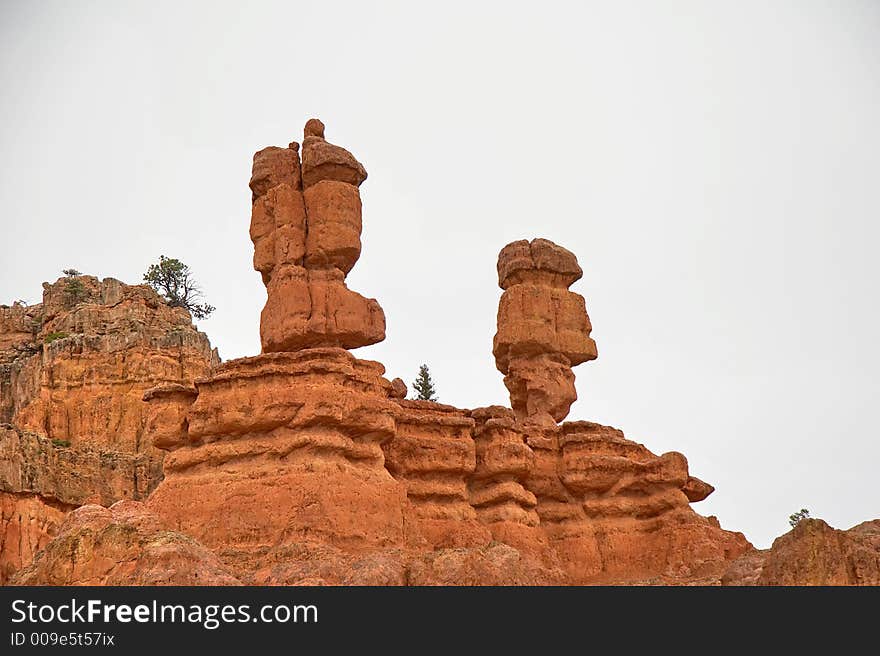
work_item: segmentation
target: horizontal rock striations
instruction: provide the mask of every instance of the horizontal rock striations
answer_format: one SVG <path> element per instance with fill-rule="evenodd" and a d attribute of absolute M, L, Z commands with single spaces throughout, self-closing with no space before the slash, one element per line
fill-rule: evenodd
<path fill-rule="evenodd" d="M 85 445 L 131 453 L 149 451 L 152 447 L 143 437 L 144 412 L 143 393 L 157 384 L 190 383 L 197 376 L 205 374 L 218 359 L 206 336 L 194 329 L 186 309 L 169 307 L 150 287 L 126 285 L 109 277 L 102 281 L 90 276 L 79 276 L 44 285 L 43 303 L 33 308 L 40 321 L 28 353 L 7 364 L 0 372 L 0 406 L 6 409 L 2 420 L 74 445 Z M 73 279 L 78 285 L 70 287 Z"/>
<path fill-rule="evenodd" d="M 197 380 L 195 394 L 185 394 L 175 388 L 154 390 L 147 395 L 151 427 L 162 423 L 153 417 L 173 417 L 174 430 L 157 430 L 157 446 L 170 451 L 164 462 L 165 478 L 146 503 L 173 530 L 183 531 L 230 558 L 230 562 L 247 561 L 266 550 L 290 542 L 319 541 L 355 551 L 401 543 L 403 535 L 402 503 L 405 498 L 404 486 L 385 470 L 382 444 L 394 436 L 396 407 L 389 397 L 381 364 L 357 359 L 340 347 L 265 354 L 228 362 L 217 368 L 211 377 Z"/>
<path fill-rule="evenodd" d="M 0 307 L 0 425 L 0 458 L 0 496 L 3 506 L 0 558 L 0 582 L 31 561 L 34 553 L 51 539 L 67 511 L 85 503 L 111 504 L 122 499 L 144 499 L 162 478 L 162 451 L 155 449 L 145 437 L 144 391 L 159 384 L 191 384 L 194 377 L 206 374 L 219 359 L 205 335 L 194 328 L 187 311 L 169 306 L 149 287 L 127 285 L 111 278 L 101 279 L 77 274 L 44 284 L 42 304 Z"/>
<path fill-rule="evenodd" d="M 254 267 L 262 276 L 268 296 L 261 318 L 261 339 L 264 352 L 281 352 L 316 347 L 356 348 L 383 341 L 385 334 L 385 316 L 379 304 L 350 290 L 345 286 L 345 278 L 360 257 L 361 247 L 362 211 L 359 186 L 367 177 L 364 168 L 348 151 L 325 140 L 323 123 L 313 119 L 306 124 L 301 161 L 297 142 L 287 148 L 269 147 L 255 154 L 250 188 L 254 194 L 250 233 L 254 246 Z"/>
<path fill-rule="evenodd" d="M 306 123 L 302 144 L 262 149 L 253 158 L 250 238 L 267 297 L 260 324 L 262 353 L 219 364 L 186 315 L 163 305 L 148 289 L 82 277 L 84 292 L 75 304 L 64 298 L 66 280 L 48 286 L 41 306 L 0 308 L 0 406 L 4 419 L 45 434 L 42 438 L 12 427 L 0 432 L 0 474 L 4 576 L 22 584 L 497 585 L 573 584 L 876 583 L 878 544 L 874 522 L 845 533 L 805 522 L 767 552 L 755 552 L 742 534 L 723 530 L 716 518 L 699 516 L 690 506 L 714 492 L 712 486 L 691 475 L 684 455 L 674 452 L 658 455 L 609 426 L 565 419 L 576 396 L 573 367 L 598 357 L 584 298 L 568 288 L 583 276 L 575 254 L 545 239 L 513 242 L 502 249 L 496 265 L 502 293 L 492 351 L 510 394 L 510 406 L 468 409 L 408 398 L 402 379 L 387 380 L 382 363 L 357 358 L 348 350 L 382 341 L 386 321 L 379 304 L 348 289 L 345 281 L 361 252 L 363 166 L 346 150 L 327 141 L 320 120 Z M 157 453 L 165 454 L 160 481 Z"/>
<path fill-rule="evenodd" d="M 511 405 L 518 421 L 543 426 L 551 426 L 567 417 L 571 405 L 577 398 L 572 367 L 597 357 L 596 344 L 590 336 L 592 327 L 582 297 L 567 288 L 582 276 L 582 270 L 571 252 L 545 239 L 535 239 L 530 242 L 524 240 L 510 243 L 500 251 L 497 265 L 499 284 L 504 291 L 499 304 L 497 320 L 498 329 L 494 339 L 493 348 L 497 368 L 505 375 L 504 382 L 510 393 Z"/>

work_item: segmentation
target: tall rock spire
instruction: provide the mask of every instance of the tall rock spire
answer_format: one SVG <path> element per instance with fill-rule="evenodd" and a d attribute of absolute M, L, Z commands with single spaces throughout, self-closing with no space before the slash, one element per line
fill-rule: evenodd
<path fill-rule="evenodd" d="M 295 351 L 305 348 L 336 346 L 351 349 L 379 342 L 385 338 L 385 316 L 377 301 L 362 296 L 346 288 L 345 278 L 358 260 L 361 250 L 361 201 L 358 186 L 368 177 L 365 169 L 348 151 L 324 140 L 324 123 L 311 118 L 305 126 L 301 160 L 298 143 L 291 143 L 288 148 L 269 147 L 255 153 L 250 187 L 254 195 L 250 233 L 254 246 L 254 267 L 261 274 L 269 296 L 261 316 L 261 339 L 263 352 Z"/>
<path fill-rule="evenodd" d="M 497 368 L 505 375 L 504 382 L 510 393 L 511 404 L 518 421 L 552 427 L 567 416 L 571 405 L 577 398 L 572 367 L 597 357 L 596 344 L 590 336 L 591 326 L 582 295 L 569 291 L 568 287 L 583 276 L 574 254 L 546 239 L 516 241 L 505 246 L 499 254 L 497 267 L 500 287 L 505 290 L 500 300 L 493 349 Z"/>

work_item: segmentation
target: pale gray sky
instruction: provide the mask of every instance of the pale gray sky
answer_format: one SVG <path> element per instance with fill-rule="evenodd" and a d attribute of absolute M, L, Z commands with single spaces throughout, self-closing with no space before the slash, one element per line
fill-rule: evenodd
<path fill-rule="evenodd" d="M 880 3 L 872 1 L 462 2 L 417 3 L 329 2 L 151 2 L 1 2 L 0 7 L 0 302 L 40 300 L 42 280 L 54 280 L 66 266 L 134 283 L 161 253 L 189 262 L 218 311 L 200 324 L 226 359 L 259 353 L 258 322 L 266 292 L 251 265 L 249 176 L 253 151 L 300 140 L 305 119 L 316 115 L 326 123 L 328 139 L 349 149 L 365 164 L 363 256 L 348 280 L 350 288 L 378 299 L 387 314 L 387 340 L 356 355 L 385 362 L 389 375 L 412 381 L 422 361 L 430 365 L 442 401 L 469 408 L 508 401 L 490 352 L 499 297 L 494 263 L 501 247 L 514 239 L 544 236 L 576 252 L 586 275 L 573 288 L 586 297 L 600 357 L 575 369 L 580 397 L 569 417 L 612 424 L 658 453 L 675 449 L 687 455 L 693 473 L 718 487 L 714 495 L 694 507 L 763 546 L 788 529 L 787 516 L 803 506 L 841 529 L 880 515 L 878 415 L 880 383 L 878 223 L 880 216 Z"/>

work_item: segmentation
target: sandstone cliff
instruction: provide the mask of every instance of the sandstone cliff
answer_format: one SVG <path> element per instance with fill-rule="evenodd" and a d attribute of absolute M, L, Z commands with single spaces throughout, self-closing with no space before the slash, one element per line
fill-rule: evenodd
<path fill-rule="evenodd" d="M 162 453 L 144 438 L 145 416 L 142 398 L 145 389 L 164 383 L 191 384 L 194 378 L 207 372 L 218 360 L 205 335 L 195 330 L 185 310 L 168 307 L 150 287 L 127 285 L 109 278 L 102 281 L 90 276 L 68 276 L 44 287 L 42 304 L 0 307 L 0 425 L 0 500 L 3 510 L 0 537 L 0 583 L 30 559 L 57 531 L 66 511 L 88 502 L 109 505 L 121 499 L 144 499 L 162 478 Z"/>
<path fill-rule="evenodd" d="M 769 550 L 748 552 L 732 563 L 721 579 L 722 585 L 768 585 L 772 586 L 813 585 L 880 585 L 880 520 L 867 521 L 845 531 L 832 528 L 821 519 L 803 519 L 789 532 L 776 539 Z"/>
<path fill-rule="evenodd" d="M 187 311 L 167 306 L 153 290 L 145 286 L 130 286 L 110 278 L 100 281 L 92 276 L 79 276 L 44 285 L 43 304 L 24 309 L 33 329 L 31 342 L 18 342 L 19 355 L 13 358 L 7 348 L 4 367 L 0 371 L 0 406 L 6 410 L 0 420 L 76 445 L 87 445 L 134 453 L 151 450 L 150 444 L 143 439 L 143 394 L 146 389 L 161 383 L 190 383 L 196 376 L 205 374 L 217 359 L 205 335 L 194 329 Z M 10 326 L 17 331 L 4 341 L 22 340 L 21 326 Z"/>

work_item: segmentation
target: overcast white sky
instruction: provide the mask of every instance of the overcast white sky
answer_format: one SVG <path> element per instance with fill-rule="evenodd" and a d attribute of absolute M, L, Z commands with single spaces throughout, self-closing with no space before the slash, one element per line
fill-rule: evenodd
<path fill-rule="evenodd" d="M 442 401 L 465 407 L 509 403 L 490 352 L 499 297 L 494 263 L 501 247 L 515 239 L 546 236 L 576 253 L 586 274 L 573 288 L 586 297 L 600 358 L 575 369 L 580 397 L 569 417 L 612 424 L 658 453 L 676 449 L 688 457 L 692 473 L 716 485 L 716 494 L 694 507 L 763 546 L 788 529 L 787 515 L 804 506 L 840 529 L 880 515 L 878 243 L 880 210 L 880 3 L 851 1 L 384 3 L 360 2 L 7 2 L 0 3 L 0 302 L 40 301 L 42 281 L 56 279 L 64 267 L 134 283 L 161 253 L 190 263 L 217 312 L 201 325 L 226 359 L 259 353 L 258 322 L 266 292 L 251 264 L 249 177 L 253 151 L 300 140 L 305 119 L 317 115 L 327 124 L 327 139 L 351 150 L 365 165 L 363 256 L 348 280 L 350 288 L 378 299 L 387 314 L 387 341 L 355 352 L 411 383 L 422 361 L 431 367 Z"/>

